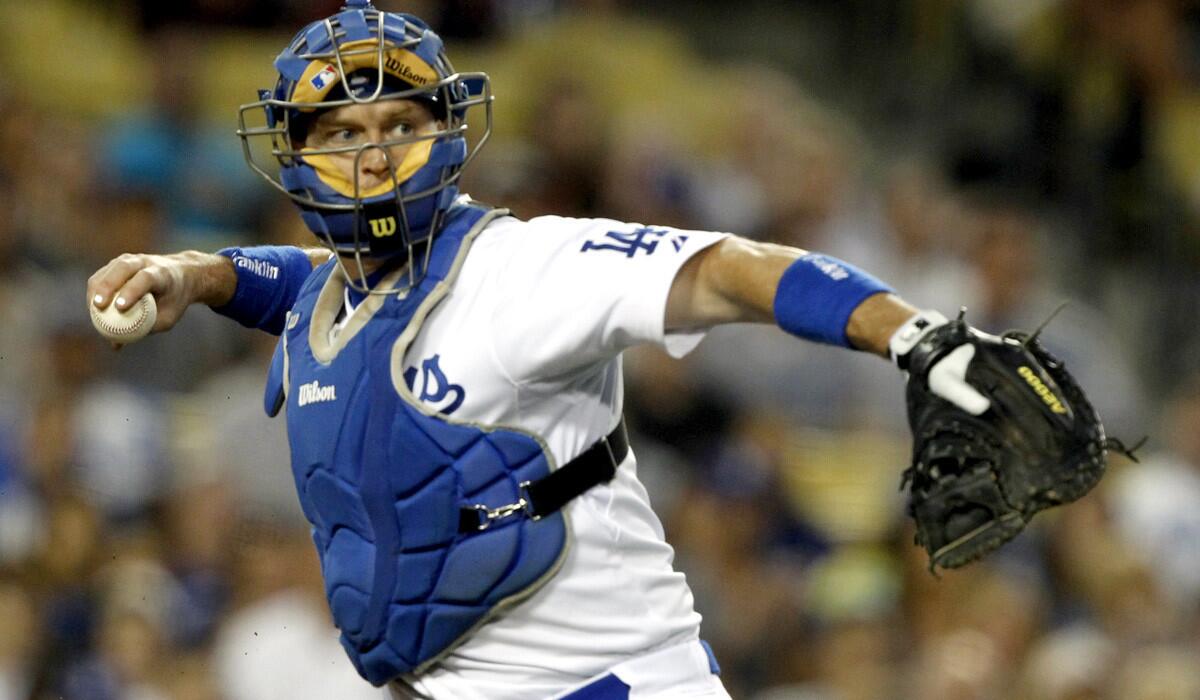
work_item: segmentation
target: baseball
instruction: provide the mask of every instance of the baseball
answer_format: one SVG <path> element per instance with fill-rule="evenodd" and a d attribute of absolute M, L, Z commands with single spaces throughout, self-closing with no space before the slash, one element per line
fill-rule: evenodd
<path fill-rule="evenodd" d="M 124 311 L 118 310 L 115 301 L 102 310 L 89 302 L 90 315 L 93 325 L 102 336 L 113 342 L 124 344 L 136 341 L 146 336 L 154 326 L 157 315 L 157 307 L 153 295 L 148 293 Z"/>

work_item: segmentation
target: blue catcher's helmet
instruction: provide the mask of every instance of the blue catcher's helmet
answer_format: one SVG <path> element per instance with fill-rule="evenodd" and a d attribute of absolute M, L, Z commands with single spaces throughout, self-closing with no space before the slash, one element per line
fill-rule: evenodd
<path fill-rule="evenodd" d="M 380 258 L 407 252 L 436 233 L 457 195 L 459 175 L 490 135 L 492 118 L 490 84 L 485 73 L 456 73 L 444 53 L 442 40 L 423 21 L 411 15 L 379 11 L 366 0 L 349 0 L 339 13 L 304 27 L 273 63 L 279 75 L 274 89 L 260 91 L 260 101 L 240 107 L 238 131 L 249 166 L 295 201 L 307 226 L 339 254 Z M 383 142 L 344 147 L 312 148 L 303 145 L 307 127 L 319 110 L 379 101 L 404 99 L 422 101 L 438 119 L 437 130 Z M 331 159 L 338 154 L 354 153 L 355 165 L 371 148 L 383 152 L 391 179 L 371 188 L 360 188 L 357 175 L 351 181 Z M 465 137 L 468 108 L 482 105 L 486 114 L 484 132 L 471 150 Z M 408 146 L 404 158 L 395 163 L 388 148 Z M 270 159 L 255 145 L 256 141 L 268 141 Z M 266 126 L 247 126 L 255 113 Z"/>

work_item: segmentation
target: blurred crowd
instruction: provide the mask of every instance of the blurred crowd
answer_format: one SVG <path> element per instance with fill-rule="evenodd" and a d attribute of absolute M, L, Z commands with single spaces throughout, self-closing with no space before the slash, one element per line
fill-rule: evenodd
<path fill-rule="evenodd" d="M 1196 700 L 1200 694 L 1200 141 L 1200 3 L 1183 0 L 845 0 L 841 2 L 545 0 L 378 2 L 433 19 L 459 68 L 491 72 L 497 97 L 495 134 L 467 175 L 465 190 L 527 218 L 548 212 L 725 231 L 836 254 L 878 274 L 916 305 L 957 313 L 984 330 L 1033 329 L 1068 301 L 1042 335 L 1091 393 L 1111 435 L 1151 438 L 1137 464 L 1115 457 L 1101 486 L 1076 504 L 1050 512 L 988 561 L 933 577 L 913 539 L 898 478 L 908 459 L 902 377 L 881 359 L 800 343 L 767 326 L 720 327 L 683 362 L 644 348 L 626 354 L 626 409 L 643 478 L 694 593 L 731 694 L 752 700 Z M 86 277 L 116 254 L 310 240 L 290 205 L 248 172 L 234 132 L 236 107 L 271 82 L 270 60 L 300 23 L 336 11 L 338 1 L 45 2 L 0 7 L 0 52 L 11 69 L 0 76 L 0 630 L 0 700 L 250 700 L 382 697 L 357 678 L 336 641 L 324 603 L 317 563 L 293 494 L 282 423 L 263 416 L 261 385 L 274 340 L 194 308 L 175 331 L 114 352 L 92 331 L 83 305 Z"/>

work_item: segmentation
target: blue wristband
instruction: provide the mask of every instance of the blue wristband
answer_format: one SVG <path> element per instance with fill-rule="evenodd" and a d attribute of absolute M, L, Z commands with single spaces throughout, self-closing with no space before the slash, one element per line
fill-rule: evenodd
<path fill-rule="evenodd" d="M 228 304 L 212 309 L 217 313 L 228 317 L 249 328 L 257 328 L 279 336 L 284 328 L 287 313 L 292 307 L 304 282 L 312 271 L 312 265 L 305 251 L 291 246 L 256 246 L 245 248 L 225 248 L 216 253 L 232 260 L 238 281 L 233 298 Z"/>
<path fill-rule="evenodd" d="M 792 334 L 809 340 L 849 348 L 853 347 L 845 332 L 851 313 L 869 296 L 882 292 L 893 292 L 892 288 L 869 274 L 837 258 L 815 253 L 806 253 L 786 269 L 778 284 L 773 305 L 775 318 L 779 327 Z"/>

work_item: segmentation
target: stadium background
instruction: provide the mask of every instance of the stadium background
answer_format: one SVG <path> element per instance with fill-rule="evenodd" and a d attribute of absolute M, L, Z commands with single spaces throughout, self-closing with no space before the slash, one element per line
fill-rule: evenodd
<path fill-rule="evenodd" d="M 908 447 L 900 377 L 879 359 L 799 344 L 768 328 L 720 328 L 683 363 L 643 350 L 627 356 L 627 408 L 642 473 L 692 587 L 733 696 L 758 700 L 972 699 L 1161 700 L 1200 699 L 1200 227 L 1200 6 L 1187 0 L 875 0 L 624 2 L 613 0 L 423 0 L 379 4 L 432 18 L 459 69 L 488 70 L 497 95 L 497 132 L 469 174 L 468 192 L 528 216 L 549 212 L 723 230 L 835 253 L 880 274 L 915 302 L 951 313 L 962 303 L 974 324 L 993 331 L 1036 325 L 1064 299 L 1072 302 L 1044 334 L 1092 393 L 1113 434 L 1152 437 L 1140 466 L 1117 461 L 1096 493 L 1040 521 L 988 562 L 934 579 L 912 543 L 897 485 Z M 100 2 L 47 0 L 0 4 L 0 521 L 0 699 L 235 700 L 378 697 L 357 681 L 330 634 L 314 558 L 294 501 L 281 426 L 261 415 L 261 379 L 272 342 L 196 308 L 173 333 L 112 353 L 90 329 L 83 303 L 86 276 L 118 252 L 216 248 L 233 243 L 309 241 L 291 207 L 245 169 L 234 132 L 236 108 L 272 82 L 269 62 L 299 24 L 338 9 L 335 2 L 201 0 Z"/>

